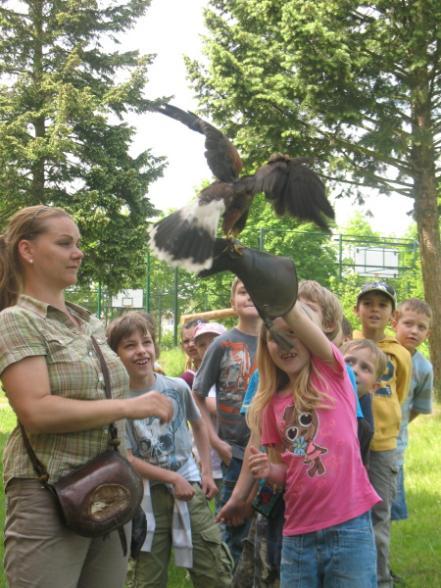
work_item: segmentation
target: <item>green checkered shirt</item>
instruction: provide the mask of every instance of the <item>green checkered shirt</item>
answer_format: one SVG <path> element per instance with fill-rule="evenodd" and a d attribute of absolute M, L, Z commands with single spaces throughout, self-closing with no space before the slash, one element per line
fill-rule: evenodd
<path fill-rule="evenodd" d="M 75 328 L 64 313 L 53 307 L 23 294 L 15 305 L 0 312 L 0 376 L 8 366 L 30 356 L 45 356 L 49 377 L 51 393 L 62 397 L 90 401 L 105 398 L 104 383 L 98 357 L 92 346 L 91 335 L 95 336 L 101 346 L 111 377 L 112 398 L 117 398 L 127 394 L 128 388 L 128 375 L 117 355 L 108 347 L 101 322 L 81 307 L 68 303 L 69 310 L 78 320 L 81 327 Z M 68 433 L 28 434 L 31 444 L 36 454 L 47 468 L 52 482 L 75 467 L 82 464 L 105 449 L 107 445 L 108 433 L 107 426 L 97 429 Z M 4 451 L 4 486 L 13 478 L 36 478 L 35 473 L 23 444 L 20 428 L 16 427 L 9 438 Z M 120 422 L 118 426 L 120 438 L 123 442 L 123 426 Z M 26 388 L 21 393 L 26 394 Z"/>

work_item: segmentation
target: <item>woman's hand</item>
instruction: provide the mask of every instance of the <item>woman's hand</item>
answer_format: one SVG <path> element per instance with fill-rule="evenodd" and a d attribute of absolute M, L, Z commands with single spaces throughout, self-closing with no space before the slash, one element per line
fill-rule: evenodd
<path fill-rule="evenodd" d="M 153 416 L 159 418 L 161 422 L 169 422 L 173 416 L 173 404 L 171 400 L 162 394 L 156 391 L 151 391 L 134 398 L 127 399 L 127 418 L 134 419 L 140 419 Z"/>

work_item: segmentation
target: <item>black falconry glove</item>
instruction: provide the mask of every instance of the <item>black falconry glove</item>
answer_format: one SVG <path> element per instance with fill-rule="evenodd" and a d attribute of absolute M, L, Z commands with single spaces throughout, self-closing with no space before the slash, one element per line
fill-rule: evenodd
<path fill-rule="evenodd" d="M 279 331 L 274 328 L 272 319 L 282 316 L 288 312 L 294 306 L 297 297 L 298 283 L 294 262 L 289 257 L 276 256 L 254 249 L 243 246 L 237 241 L 217 238 L 214 247 L 214 259 L 211 268 L 198 273 L 199 277 L 206 277 L 224 271 L 229 271 L 235 274 L 243 283 L 258 312 L 275 341 L 284 348 L 289 349 L 293 346 Z"/>

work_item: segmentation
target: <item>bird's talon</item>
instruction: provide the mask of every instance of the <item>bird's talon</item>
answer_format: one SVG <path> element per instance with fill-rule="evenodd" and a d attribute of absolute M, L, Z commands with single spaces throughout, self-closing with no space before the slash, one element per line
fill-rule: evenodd
<path fill-rule="evenodd" d="M 231 253 L 234 253 L 238 255 L 242 255 L 242 251 L 244 250 L 244 246 L 242 245 L 233 238 L 230 236 L 228 236 L 227 239 L 229 241 L 229 245 L 228 247 Z"/>

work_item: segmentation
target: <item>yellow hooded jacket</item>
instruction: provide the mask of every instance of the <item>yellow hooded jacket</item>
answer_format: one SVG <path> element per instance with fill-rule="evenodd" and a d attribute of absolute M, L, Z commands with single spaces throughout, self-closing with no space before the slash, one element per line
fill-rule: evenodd
<path fill-rule="evenodd" d="M 401 407 L 408 393 L 411 382 L 412 364 L 411 355 L 407 349 L 399 343 L 397 339 L 391 336 L 385 336 L 385 338 L 377 342 L 378 347 L 388 356 L 388 362 L 386 370 L 377 386 L 373 398 L 374 436 L 370 446 L 372 451 L 385 451 L 395 449 L 397 445 L 397 437 L 399 432 L 401 419 Z M 355 331 L 353 335 L 354 339 L 364 338 L 361 332 Z"/>

